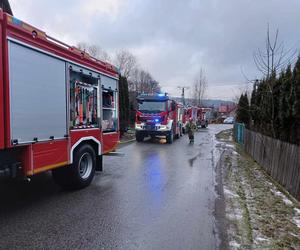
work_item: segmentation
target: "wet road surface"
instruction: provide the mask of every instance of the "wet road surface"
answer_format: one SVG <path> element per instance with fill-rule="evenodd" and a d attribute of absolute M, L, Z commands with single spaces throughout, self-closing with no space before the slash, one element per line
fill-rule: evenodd
<path fill-rule="evenodd" d="M 214 165 L 217 159 L 214 154 L 214 135 L 218 132 L 231 126 L 225 125 L 211 125 L 206 129 L 202 129 L 196 133 L 194 145 L 189 145 L 187 135 L 175 141 L 171 145 L 165 144 L 165 140 L 147 140 L 142 143 L 135 142 L 118 149 L 125 155 L 104 157 L 104 172 L 97 174 L 91 186 L 83 190 L 72 192 L 65 192 L 54 184 L 49 174 L 43 174 L 33 179 L 31 183 L 0 183 L 0 249 L 137 249 L 217 249 L 217 240 L 214 215 L 215 196 Z"/>

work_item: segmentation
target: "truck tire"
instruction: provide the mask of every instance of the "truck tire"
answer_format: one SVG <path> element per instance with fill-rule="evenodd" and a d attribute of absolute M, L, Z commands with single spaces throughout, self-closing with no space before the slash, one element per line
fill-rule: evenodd
<path fill-rule="evenodd" d="M 174 139 L 174 133 L 172 128 L 170 132 L 166 137 L 166 140 L 168 144 L 172 144 Z"/>
<path fill-rule="evenodd" d="M 90 184 L 93 179 L 95 173 L 96 163 L 96 155 L 94 150 L 89 144 L 85 144 L 79 148 L 74 153 L 74 159 L 73 164 L 69 165 L 69 166 L 53 170 L 52 173 L 54 179 L 56 183 L 66 189 L 74 190 L 79 189 L 86 187 Z"/>
<path fill-rule="evenodd" d="M 151 139 L 151 140 L 155 140 L 156 136 L 154 135 L 150 135 Z"/>
<path fill-rule="evenodd" d="M 144 136 L 140 133 L 136 133 L 136 141 L 138 142 L 142 142 L 144 140 Z"/>

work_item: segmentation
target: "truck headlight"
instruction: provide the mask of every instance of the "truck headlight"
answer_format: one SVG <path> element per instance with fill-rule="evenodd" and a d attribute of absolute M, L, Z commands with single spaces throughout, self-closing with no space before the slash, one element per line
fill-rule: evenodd
<path fill-rule="evenodd" d="M 135 129 L 143 129 L 143 124 L 135 124 Z"/>
<path fill-rule="evenodd" d="M 162 130 L 166 130 L 167 128 L 167 126 L 165 125 L 160 125 L 160 129 Z"/>

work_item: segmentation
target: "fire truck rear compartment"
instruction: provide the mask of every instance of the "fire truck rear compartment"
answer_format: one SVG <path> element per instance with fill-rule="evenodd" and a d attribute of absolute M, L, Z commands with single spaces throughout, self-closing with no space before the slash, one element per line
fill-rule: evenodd
<path fill-rule="evenodd" d="M 66 102 L 66 87 L 65 83 L 66 73 L 66 65 L 64 61 L 58 59 L 33 49 L 9 40 L 9 68 L 10 90 L 10 112 L 11 138 L 12 144 L 26 144 L 31 142 L 52 140 L 53 139 L 63 138 L 67 133 L 66 113 L 67 109 Z"/>

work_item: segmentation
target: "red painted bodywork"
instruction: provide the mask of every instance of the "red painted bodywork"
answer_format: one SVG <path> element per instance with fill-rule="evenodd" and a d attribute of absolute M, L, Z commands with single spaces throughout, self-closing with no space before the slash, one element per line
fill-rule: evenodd
<path fill-rule="evenodd" d="M 101 143 L 101 153 L 107 153 L 114 150 L 119 141 L 119 132 L 112 133 L 103 135 L 102 130 L 93 128 L 91 129 L 75 130 L 69 131 L 68 135 L 65 139 L 42 142 L 37 142 L 32 144 L 22 145 L 13 145 L 11 141 L 10 132 L 10 101 L 8 57 L 8 37 L 35 48 L 59 57 L 69 62 L 76 63 L 93 70 L 118 79 L 118 73 L 116 68 L 112 65 L 98 60 L 90 56 L 86 53 L 50 37 L 44 32 L 32 26 L 18 20 L 5 13 L 0 9 L 0 105 L 0 150 L 10 151 L 12 156 L 21 163 L 24 175 L 33 175 L 37 173 L 70 164 L 71 147 L 84 137 L 93 137 Z"/>
<path fill-rule="evenodd" d="M 106 154 L 116 149 L 117 146 L 119 142 L 119 134 L 117 133 L 103 133 L 103 154 Z"/>
<path fill-rule="evenodd" d="M 144 122 L 147 124 L 153 124 L 155 123 L 155 119 L 159 119 L 161 124 L 164 125 L 166 125 L 168 121 L 168 118 L 172 119 L 172 114 L 166 110 L 166 111 L 154 114 L 152 113 L 142 113 L 141 111 L 137 110 L 136 113 L 136 123 L 139 124 L 142 122 Z"/>
<path fill-rule="evenodd" d="M 37 143 L 32 145 L 33 168 L 33 174 L 41 172 L 46 168 L 45 170 L 48 170 L 48 166 L 50 169 L 67 164 L 69 161 L 68 156 L 69 158 L 68 149 L 68 139 L 63 139 L 65 140 L 55 140 L 47 142 Z"/>

